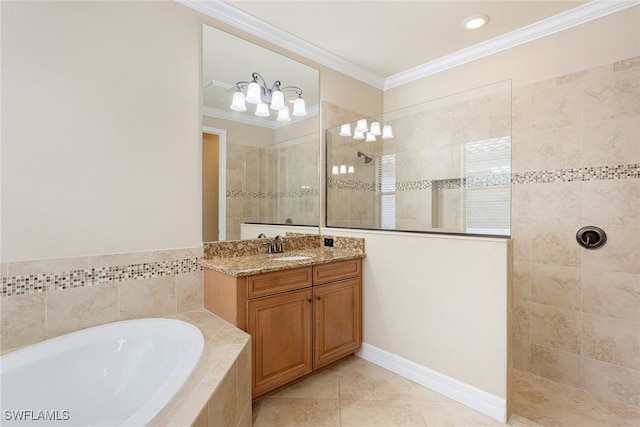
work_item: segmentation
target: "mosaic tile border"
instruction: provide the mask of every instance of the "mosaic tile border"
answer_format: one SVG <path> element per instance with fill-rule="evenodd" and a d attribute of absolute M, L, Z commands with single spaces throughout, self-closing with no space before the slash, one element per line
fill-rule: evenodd
<path fill-rule="evenodd" d="M 519 173 L 513 173 L 511 183 L 515 185 L 521 184 L 538 183 L 550 183 L 599 180 L 634 179 L 640 178 L 640 164 L 628 164 L 626 165 L 604 166 L 562 169 L 546 171 L 538 171 Z"/>
<path fill-rule="evenodd" d="M 200 258 L 188 258 L 179 260 L 154 262 L 77 270 L 62 272 L 2 277 L 1 297 L 6 297 L 75 288 L 92 286 L 112 282 L 120 282 L 130 280 L 146 279 L 193 272 L 201 271 Z"/>
<path fill-rule="evenodd" d="M 312 197 L 316 197 L 320 195 L 318 189 L 306 189 L 302 190 L 288 192 L 257 192 L 235 191 L 226 191 L 226 197 L 239 198 L 259 198 L 263 199 L 272 198 L 291 198 Z"/>
<path fill-rule="evenodd" d="M 515 185 L 534 183 L 552 183 L 582 181 L 626 179 L 640 179 L 640 164 L 628 164 L 626 165 L 604 166 L 562 169 L 545 171 L 535 171 L 507 174 L 499 174 L 476 176 L 459 179 L 435 180 L 416 180 L 398 181 L 395 186 L 395 191 L 411 191 L 435 188 L 439 190 L 458 189 L 464 186 L 468 188 Z M 339 189 L 369 191 L 380 191 L 380 185 L 359 181 L 354 181 L 329 178 L 328 187 L 332 189 Z"/>

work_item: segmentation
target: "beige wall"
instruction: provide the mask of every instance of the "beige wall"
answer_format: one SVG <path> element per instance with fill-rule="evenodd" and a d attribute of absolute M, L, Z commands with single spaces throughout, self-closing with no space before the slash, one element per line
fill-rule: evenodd
<path fill-rule="evenodd" d="M 91 3 L 73 2 L 3 2 L 2 21 L 2 248 L 3 261 L 9 261 L 138 251 L 195 246 L 201 244 L 201 152 L 199 63 L 200 59 L 200 19 L 195 13 L 173 2 L 140 3 L 128 2 Z"/>

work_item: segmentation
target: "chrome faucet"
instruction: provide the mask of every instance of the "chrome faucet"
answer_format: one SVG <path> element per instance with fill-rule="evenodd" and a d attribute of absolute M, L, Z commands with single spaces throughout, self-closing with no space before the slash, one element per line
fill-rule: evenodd
<path fill-rule="evenodd" d="M 286 239 L 285 239 L 279 235 L 278 235 L 274 238 L 272 243 L 268 245 L 268 248 L 267 253 L 270 254 L 282 253 L 284 251 L 283 249 L 283 245 L 286 241 Z"/>

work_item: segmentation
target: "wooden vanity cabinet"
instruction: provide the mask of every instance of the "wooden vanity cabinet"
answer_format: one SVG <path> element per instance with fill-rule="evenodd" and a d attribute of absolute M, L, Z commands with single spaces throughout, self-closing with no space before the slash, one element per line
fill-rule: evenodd
<path fill-rule="evenodd" d="M 361 344 L 361 259 L 356 259 L 263 273 L 249 276 L 233 277 L 205 268 L 205 308 L 252 335 L 252 395 L 254 399 L 291 381 L 336 361 L 358 350 Z"/>

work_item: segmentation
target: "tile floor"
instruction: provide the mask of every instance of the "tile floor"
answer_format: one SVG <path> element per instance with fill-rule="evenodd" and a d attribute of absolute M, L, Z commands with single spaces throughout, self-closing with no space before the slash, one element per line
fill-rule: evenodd
<path fill-rule="evenodd" d="M 640 426 L 640 413 L 622 405 L 607 405 L 605 401 L 566 386 L 562 386 L 533 375 L 522 372 L 515 372 L 514 398 L 517 411 L 508 423 L 504 424 L 360 358 L 352 356 L 333 366 L 253 403 L 253 427 L 318 426 L 337 427 L 360 426 L 428 426 L 481 427 L 485 426 L 544 427 L 564 426 L 571 427 Z"/>

